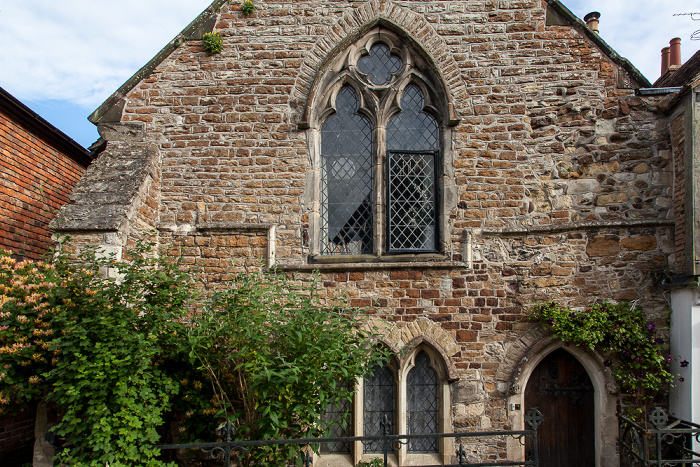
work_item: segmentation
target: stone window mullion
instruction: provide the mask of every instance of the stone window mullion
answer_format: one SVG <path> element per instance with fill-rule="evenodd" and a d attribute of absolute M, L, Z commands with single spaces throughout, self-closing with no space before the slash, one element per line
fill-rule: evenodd
<path fill-rule="evenodd" d="M 382 122 L 381 124 L 377 124 L 375 132 L 376 150 L 375 148 L 376 155 L 374 171 L 375 189 L 375 214 L 374 225 L 376 254 L 381 255 L 386 254 L 386 193 L 387 189 L 386 178 L 386 129 Z"/>

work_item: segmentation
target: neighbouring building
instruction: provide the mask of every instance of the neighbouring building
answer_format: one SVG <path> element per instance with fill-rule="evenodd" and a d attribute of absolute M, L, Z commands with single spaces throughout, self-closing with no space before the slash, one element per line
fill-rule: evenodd
<path fill-rule="evenodd" d="M 671 352 L 673 356 L 672 371 L 682 379 L 671 388 L 670 407 L 672 415 L 700 424 L 700 290 L 697 285 L 700 272 L 700 105 L 700 51 L 694 55 L 681 66 L 678 39 L 673 39 L 667 53 L 668 59 L 663 62 L 662 75 L 649 92 L 661 92 L 668 93 L 661 104 L 667 116 L 674 171 L 673 185 L 674 189 L 675 249 L 673 273 L 664 283 L 670 292 L 672 309 L 671 320 Z"/>
<path fill-rule="evenodd" d="M 11 251 L 17 259 L 37 260 L 43 258 L 52 246 L 51 233 L 48 225 L 54 218 L 60 207 L 67 203 L 72 190 L 85 172 L 93 157 L 91 153 L 19 101 L 0 87 L 0 213 L 0 248 Z M 31 461 L 34 438 L 34 407 L 18 415 L 0 418 L 0 464 L 10 467 L 19 466 Z"/>
<path fill-rule="evenodd" d="M 0 170 L 2 174 L 2 183 L 0 187 L 0 206 L 3 214 L 0 218 L 0 247 L 12 251 L 17 257 L 35 260 L 41 258 L 52 247 L 51 232 L 48 225 L 61 207 L 67 203 L 71 192 L 92 161 L 91 153 L 30 109 L 6 91 L 0 87 Z"/>
<path fill-rule="evenodd" d="M 385 414 L 399 433 L 447 432 L 468 429 L 522 429 L 524 410 L 535 405 L 546 415 L 540 438 L 544 466 L 618 466 L 616 405 L 620 394 L 601 354 L 566 345 L 526 319 L 530 305 L 550 299 L 577 308 L 601 300 L 634 300 L 663 328 L 669 308 L 663 282 L 684 270 L 678 240 L 673 138 L 669 136 L 668 94 L 642 93 L 653 86 L 595 33 L 599 14 L 588 17 L 590 28 L 557 0 L 400 1 L 256 0 L 253 15 L 243 15 L 238 4 L 217 0 L 90 116 L 108 145 L 77 186 L 71 204 L 62 209 L 55 227 L 60 235 L 71 234 L 74 246 L 99 245 L 119 256 L 134 242 L 153 233 L 161 252 L 203 269 L 206 287 L 213 287 L 242 265 L 263 258 L 267 267 L 302 276 L 320 270 L 326 296 L 348 295 L 353 306 L 376 306 L 372 320 L 397 355 L 390 365 L 358 384 L 349 434 L 374 434 Z M 399 465 L 450 464 L 455 454 L 450 440 L 402 446 L 391 456 Z M 349 466 L 374 455 L 358 443 L 322 455 L 313 465 Z M 506 446 L 470 444 L 470 460 L 519 459 L 524 449 L 514 440 Z M 202 33 L 215 30 L 223 36 L 224 52 L 208 57 L 202 46 Z"/>

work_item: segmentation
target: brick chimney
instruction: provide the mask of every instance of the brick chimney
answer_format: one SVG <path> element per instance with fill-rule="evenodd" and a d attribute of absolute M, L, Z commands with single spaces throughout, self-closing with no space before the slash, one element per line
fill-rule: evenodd
<path fill-rule="evenodd" d="M 599 33 L 599 19 L 601 15 L 598 11 L 594 11 L 589 13 L 584 17 L 584 21 L 588 27 L 590 29 L 597 34 Z"/>
<path fill-rule="evenodd" d="M 670 47 L 665 47 L 661 49 L 661 77 L 665 74 L 669 67 L 670 63 Z"/>
<path fill-rule="evenodd" d="M 677 37 L 670 41 L 670 60 L 669 67 L 675 66 L 679 66 L 682 64 L 681 59 L 681 39 Z"/>

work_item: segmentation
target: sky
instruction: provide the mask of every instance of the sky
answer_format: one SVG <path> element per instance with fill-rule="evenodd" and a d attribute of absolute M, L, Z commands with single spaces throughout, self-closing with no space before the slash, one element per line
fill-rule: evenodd
<path fill-rule="evenodd" d="M 86 119 L 91 113 L 210 4 L 212 0 L 70 0 L 61 2 L 56 0 L 0 0 L 0 86 L 86 148 L 99 138 L 96 127 Z M 600 11 L 600 36 L 622 56 L 627 58 L 652 82 L 659 78 L 661 50 L 674 37 L 681 37 L 682 61 L 688 60 L 700 47 L 700 42 L 689 39 L 700 26 L 700 5 L 700 0 L 561 0 L 579 19 L 592 11 Z M 694 16 L 673 16 L 680 13 L 699 13 Z"/>

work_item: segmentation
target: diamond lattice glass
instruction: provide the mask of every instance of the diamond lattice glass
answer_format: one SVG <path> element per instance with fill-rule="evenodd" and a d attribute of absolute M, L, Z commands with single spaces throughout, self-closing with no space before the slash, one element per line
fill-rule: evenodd
<path fill-rule="evenodd" d="M 428 355 L 424 352 L 420 352 L 416 357 L 414 366 L 409 373 L 407 381 L 407 409 L 408 435 L 418 435 L 433 434 L 438 432 L 438 381 L 436 371 L 431 367 Z M 438 446 L 437 439 L 428 439 L 419 439 L 409 440 L 408 450 L 412 452 L 438 452 Z"/>
<path fill-rule="evenodd" d="M 424 106 L 424 98 L 420 89 L 414 85 L 408 85 L 404 91 L 401 100 L 402 112 L 392 118 L 387 127 L 388 173 L 388 251 L 435 251 L 437 247 L 436 242 L 436 198 L 435 193 L 436 177 L 435 170 L 439 145 L 439 134 L 437 122 L 433 117 L 422 110 Z"/>
<path fill-rule="evenodd" d="M 331 422 L 329 437 L 347 437 L 351 436 L 350 425 L 350 415 L 351 403 L 346 399 L 341 399 L 328 406 L 323 417 L 324 421 Z M 344 442 L 325 443 L 321 444 L 321 453 L 350 453 L 350 443 L 346 441 Z M 342 385 L 347 388 L 347 382 Z"/>
<path fill-rule="evenodd" d="M 365 378 L 364 383 L 364 401 L 363 414 L 364 436 L 380 436 L 384 434 L 383 428 L 383 424 L 386 419 L 390 425 L 386 434 L 391 434 L 395 433 L 395 429 L 394 425 L 395 419 L 395 380 L 392 372 L 387 366 L 376 366 L 372 375 Z M 364 442 L 364 452 L 371 453 L 382 452 L 382 446 L 380 442 Z"/>
<path fill-rule="evenodd" d="M 322 128 L 321 221 L 321 254 L 362 254 L 373 253 L 373 175 L 372 170 L 373 130 L 371 122 L 365 117 L 358 114 L 359 100 L 354 90 L 348 86 L 344 86 L 338 94 L 336 101 L 336 113 L 328 118 Z"/>
<path fill-rule="evenodd" d="M 358 67 L 361 72 L 366 74 L 371 84 L 380 85 L 386 84 L 390 80 L 392 75 L 401 69 L 403 62 L 399 57 L 392 55 L 388 46 L 382 43 L 376 43 L 370 49 L 369 54 L 361 58 L 358 62 Z"/>

